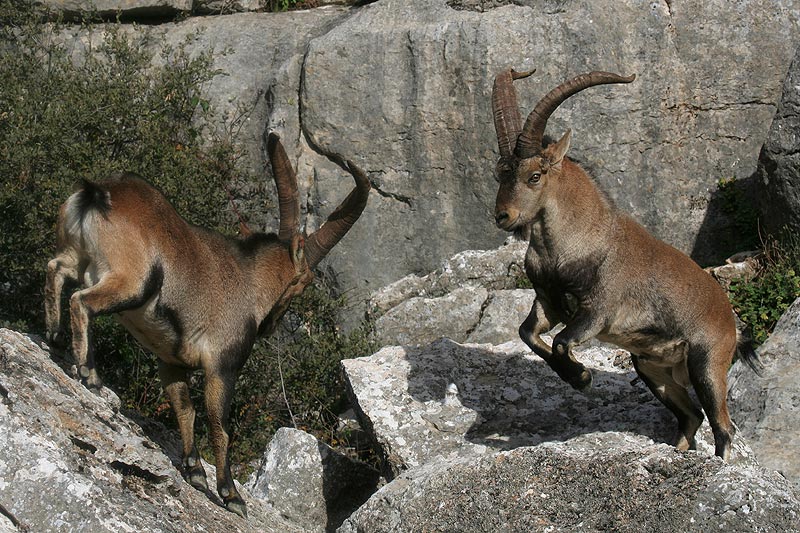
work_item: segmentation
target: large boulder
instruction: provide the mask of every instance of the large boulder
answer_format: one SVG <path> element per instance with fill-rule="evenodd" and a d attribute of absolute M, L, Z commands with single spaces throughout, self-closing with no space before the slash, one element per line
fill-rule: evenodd
<path fill-rule="evenodd" d="M 710 531 L 758 532 L 765 531 L 800 531 L 800 502 L 781 475 L 752 466 L 731 465 L 701 453 L 681 453 L 666 445 L 648 443 L 647 439 L 618 433 L 586 434 L 569 440 L 457 460 L 438 459 L 403 475 L 383 488 L 345 522 L 338 533 L 409 531 L 461 531 L 646 532 L 685 531 L 703 533 Z"/>
<path fill-rule="evenodd" d="M 337 452 L 311 435 L 300 430 L 288 428 L 280 428 L 273 437 L 257 471 L 253 472 L 245 486 L 255 498 L 262 500 L 283 517 L 307 531 L 329 531 L 335 528 L 376 490 L 379 477 L 378 471 Z"/>
<path fill-rule="evenodd" d="M 758 351 L 765 368 L 763 377 L 756 376 L 740 361 L 736 362 L 730 372 L 730 400 L 731 414 L 741 433 L 751 445 L 761 465 L 780 471 L 800 490 L 800 378 L 800 298 L 798 298 L 779 321 L 770 337 Z"/>
<path fill-rule="evenodd" d="M 800 108 L 800 49 L 799 47 L 783 85 L 783 94 L 767 138 L 760 154 L 757 176 L 758 197 L 765 228 L 769 231 L 775 233 L 787 226 L 795 232 L 800 231 L 800 133 L 800 116 L 797 112 Z"/>
<path fill-rule="evenodd" d="M 101 396 L 92 393 L 56 365 L 43 345 L 24 335 L 0 328 L 0 492 L 0 512 L 22 531 L 78 531 L 87 532 L 152 531 L 175 532 L 240 531 L 302 531 L 240 488 L 248 506 L 248 520 L 227 511 L 215 494 L 199 492 L 184 481 L 174 463 L 180 463 L 177 449 L 157 431 L 146 431 L 119 411 L 119 399 L 106 388 Z M 210 488 L 215 486 L 215 470 L 206 464 Z M 0 516 L 0 532 L 6 522 Z"/>
<path fill-rule="evenodd" d="M 206 96 L 217 111 L 220 128 L 241 116 L 241 139 L 253 171 L 263 174 L 263 134 L 271 129 L 280 133 L 299 176 L 302 207 L 313 230 L 345 195 L 353 183 L 328 157 L 334 151 L 353 159 L 367 171 L 374 187 L 363 217 L 325 262 L 354 301 L 408 274 L 433 271 L 441 261 L 464 249 L 495 248 L 507 236 L 494 226 L 492 216 L 496 185 L 492 177 L 497 150 L 489 98 L 495 73 L 510 66 L 537 69 L 535 76 L 517 83 L 521 107 L 526 114 L 542 94 L 566 78 L 588 70 L 601 69 L 638 74 L 635 84 L 592 88 L 566 102 L 549 121 L 553 136 L 573 127 L 571 155 L 592 170 L 598 182 L 621 207 L 663 238 L 704 262 L 721 252 L 715 248 L 730 226 L 724 211 L 714 204 L 718 180 L 751 177 L 780 95 L 781 85 L 796 48 L 800 7 L 796 0 L 738 2 L 733 8 L 727 0 L 689 0 L 681 2 L 601 1 L 543 2 L 537 1 L 383 0 L 360 7 L 330 7 L 294 13 L 250 14 L 195 18 L 175 23 L 129 28 L 178 43 L 200 30 L 189 49 L 219 51 L 214 67 L 228 73 L 206 84 Z M 236 183 L 230 188 L 242 211 L 252 216 L 253 227 L 275 228 L 274 211 L 262 213 L 265 180 L 257 183 Z"/>
<path fill-rule="evenodd" d="M 385 473 L 390 478 L 407 469 L 420 466 L 438 457 L 457 457 L 478 455 L 551 441 L 562 441 L 588 433 L 621 432 L 643 436 L 658 443 L 671 442 L 677 430 L 677 421 L 636 376 L 626 351 L 597 346 L 576 351 L 576 357 L 592 371 L 595 383 L 590 394 L 579 393 L 564 382 L 519 340 L 497 346 L 468 344 L 464 345 L 443 339 L 430 345 L 411 347 L 386 347 L 371 356 L 342 361 L 351 400 L 363 426 L 371 432 L 385 464 Z M 733 461 L 743 464 L 755 464 L 752 452 L 744 441 L 734 438 Z M 714 455 L 713 437 L 705 421 L 698 436 L 697 450 L 709 457 Z"/>

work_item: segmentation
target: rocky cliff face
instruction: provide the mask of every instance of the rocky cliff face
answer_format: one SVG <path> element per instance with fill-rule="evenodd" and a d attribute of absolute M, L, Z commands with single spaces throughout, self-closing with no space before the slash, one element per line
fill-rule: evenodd
<path fill-rule="evenodd" d="M 793 61 L 783 86 L 783 95 L 769 132 L 769 136 L 760 153 L 757 177 L 758 198 L 765 227 L 768 231 L 777 232 L 786 226 L 795 233 L 800 229 L 800 146 L 800 113 L 800 48 Z"/>
<path fill-rule="evenodd" d="M 572 156 L 590 169 L 615 202 L 662 238 L 704 261 L 714 257 L 729 225 L 715 195 L 717 180 L 752 176 L 780 96 L 783 80 L 797 43 L 800 6 L 794 0 L 737 2 L 735 6 L 723 0 L 674 2 L 505 1 L 383 0 L 359 7 L 334 6 L 292 13 L 194 17 L 178 23 L 131 27 L 128 31 L 162 35 L 173 45 L 198 32 L 190 49 L 222 51 L 214 66 L 227 73 L 208 84 L 206 95 L 218 112 L 220 123 L 237 115 L 242 104 L 251 111 L 241 135 L 253 169 L 263 172 L 263 133 L 279 131 L 301 178 L 301 201 L 314 226 L 347 192 L 350 182 L 326 156 L 335 151 L 354 159 L 367 170 L 375 189 L 362 219 L 326 262 L 355 300 L 408 274 L 431 272 L 445 259 L 462 250 L 496 247 L 506 236 L 494 227 L 491 214 L 496 190 L 492 174 L 497 155 L 489 101 L 494 74 L 509 66 L 538 69 L 532 78 L 518 82 L 521 106 L 526 114 L 542 94 L 566 78 L 593 68 L 638 74 L 633 85 L 593 88 L 567 102 L 549 122 L 553 136 L 573 128 Z M 259 226 L 274 227 L 274 213 L 262 214 L 257 184 L 236 184 L 234 193 Z M 90 38 L 75 31 L 84 43 Z"/>

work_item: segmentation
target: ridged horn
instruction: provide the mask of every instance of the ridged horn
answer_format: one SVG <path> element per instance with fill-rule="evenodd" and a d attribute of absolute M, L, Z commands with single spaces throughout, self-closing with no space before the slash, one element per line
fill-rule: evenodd
<path fill-rule="evenodd" d="M 278 236 L 282 242 L 289 242 L 298 231 L 299 217 L 299 200 L 296 176 L 291 164 L 278 135 L 271 132 L 268 137 L 267 147 L 278 195 L 280 222 Z"/>
<path fill-rule="evenodd" d="M 344 236 L 358 219 L 366 206 L 371 186 L 366 173 L 351 161 L 344 161 L 338 156 L 338 163 L 353 176 L 356 186 L 345 199 L 334 211 L 320 228 L 306 239 L 305 248 L 306 259 L 310 268 L 314 268 Z"/>
<path fill-rule="evenodd" d="M 629 83 L 635 80 L 635 75 L 625 77 L 607 72 L 596 71 L 580 75 L 559 85 L 546 94 L 537 104 L 527 118 L 516 144 L 515 151 L 516 156 L 523 159 L 533 157 L 541 152 L 543 139 L 547 121 L 554 111 L 569 97 L 589 87 L 597 85 L 619 83 Z"/>
<path fill-rule="evenodd" d="M 521 132 L 522 120 L 517 101 L 517 95 L 513 85 L 514 80 L 527 77 L 534 73 L 536 69 L 525 72 L 517 72 L 509 67 L 495 76 L 492 94 L 492 107 L 500 154 L 504 158 L 509 158 L 513 155 L 517 138 Z"/>

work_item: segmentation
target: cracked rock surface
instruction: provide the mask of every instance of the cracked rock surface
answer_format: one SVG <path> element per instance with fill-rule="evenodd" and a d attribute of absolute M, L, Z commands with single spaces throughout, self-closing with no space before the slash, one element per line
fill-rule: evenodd
<path fill-rule="evenodd" d="M 186 484 L 170 457 L 176 452 L 155 433 L 149 434 L 119 411 L 119 399 L 108 389 L 101 389 L 102 396 L 95 395 L 57 366 L 39 340 L 5 329 L 0 329 L 0 490 L 0 532 L 8 522 L 24 531 L 47 532 L 51 531 L 124 532 L 300 531 L 243 491 L 250 517 L 245 520 L 224 509 L 216 495 L 203 493 Z M 206 464 L 209 487 L 215 487 L 214 468 Z"/>
<path fill-rule="evenodd" d="M 741 433 L 751 444 L 755 454 L 761 464 L 783 473 L 800 492 L 800 379 L 800 299 L 797 299 L 777 323 L 773 332 L 758 352 L 765 366 L 764 377 L 755 376 L 743 363 L 737 361 L 730 371 L 730 390 L 731 416 L 737 424 Z"/>
<path fill-rule="evenodd" d="M 404 531 L 595 532 L 599 531 L 640 532 L 687 531 L 691 532 L 726 531 L 746 532 L 769 531 L 797 532 L 800 521 L 800 502 L 780 475 L 752 466 L 730 465 L 700 453 L 680 453 L 666 445 L 648 443 L 646 439 L 621 433 L 595 433 L 568 440 L 456 460 L 437 459 L 404 474 L 380 490 L 339 528 L 339 533 Z"/>

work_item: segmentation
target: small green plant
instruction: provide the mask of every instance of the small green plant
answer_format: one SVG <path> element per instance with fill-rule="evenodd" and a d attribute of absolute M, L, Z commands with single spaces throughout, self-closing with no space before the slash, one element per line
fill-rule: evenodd
<path fill-rule="evenodd" d="M 795 300 L 800 297 L 800 239 L 787 231 L 778 239 L 770 237 L 763 244 L 762 270 L 753 280 L 745 282 L 733 282 L 730 291 L 730 298 L 736 312 L 749 329 L 751 338 L 759 345 L 765 341 L 782 315 Z"/>

